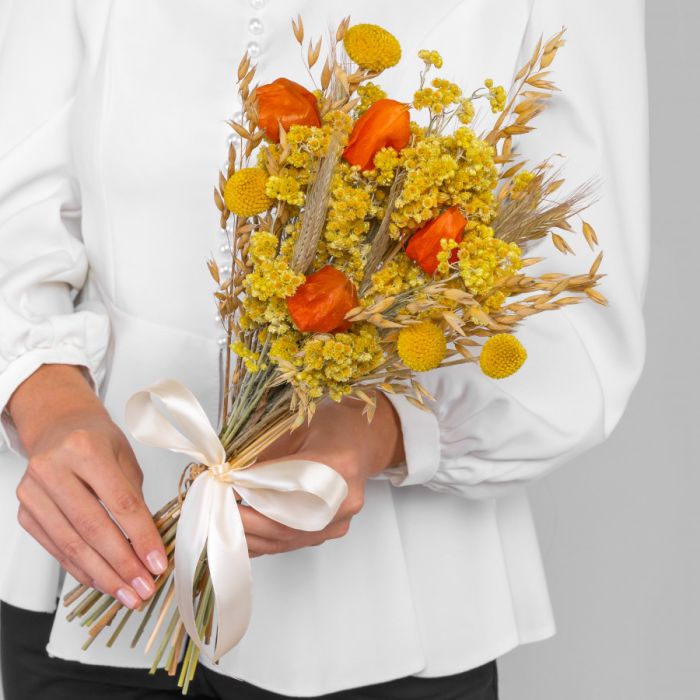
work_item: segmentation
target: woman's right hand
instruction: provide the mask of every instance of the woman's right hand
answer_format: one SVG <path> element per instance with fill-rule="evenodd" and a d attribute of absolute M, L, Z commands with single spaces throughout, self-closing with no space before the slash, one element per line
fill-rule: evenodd
<path fill-rule="evenodd" d="M 77 580 L 111 595 L 130 608 L 137 608 L 155 592 L 153 576 L 162 573 L 168 567 L 164 547 L 142 495 L 142 473 L 127 439 L 111 419 L 79 368 L 67 365 L 43 365 L 16 390 L 9 402 L 8 409 L 29 458 L 27 469 L 17 489 L 19 503 L 18 522 Z"/>

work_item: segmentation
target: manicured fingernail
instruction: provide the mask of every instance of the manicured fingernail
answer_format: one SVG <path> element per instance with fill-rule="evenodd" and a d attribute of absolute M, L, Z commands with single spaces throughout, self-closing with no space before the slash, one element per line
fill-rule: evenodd
<path fill-rule="evenodd" d="M 157 574 L 161 574 L 166 570 L 168 565 L 166 557 L 158 550 L 154 550 L 148 554 L 146 558 L 148 566 L 152 573 Z"/>
<path fill-rule="evenodd" d="M 121 588 L 117 591 L 116 595 L 118 599 L 121 603 L 127 607 L 132 608 L 137 608 L 140 604 L 141 601 L 139 599 L 132 591 L 126 588 Z"/>
<path fill-rule="evenodd" d="M 138 577 L 133 579 L 131 583 L 132 586 L 136 591 L 144 600 L 148 598 L 153 594 L 154 590 L 153 583 L 142 577 Z"/>

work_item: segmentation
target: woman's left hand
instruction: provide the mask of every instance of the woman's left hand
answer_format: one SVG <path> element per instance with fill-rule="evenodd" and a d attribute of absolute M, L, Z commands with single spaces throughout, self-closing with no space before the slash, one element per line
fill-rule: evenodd
<path fill-rule="evenodd" d="M 376 391 L 377 407 L 371 424 L 363 413 L 364 403 L 354 399 L 345 399 L 339 403 L 328 401 L 319 406 L 310 425 L 302 427 L 279 439 L 260 456 L 259 462 L 286 457 L 320 462 L 331 467 L 344 478 L 348 486 L 348 494 L 331 523 L 321 531 L 310 532 L 297 530 L 281 524 L 248 507 L 239 507 L 251 557 L 267 554 L 276 554 L 306 547 L 319 545 L 330 539 L 342 537 L 348 532 L 352 518 L 359 513 L 363 506 L 366 480 L 387 468 L 404 461 L 403 442 L 399 418 L 390 402 L 381 392 Z"/>

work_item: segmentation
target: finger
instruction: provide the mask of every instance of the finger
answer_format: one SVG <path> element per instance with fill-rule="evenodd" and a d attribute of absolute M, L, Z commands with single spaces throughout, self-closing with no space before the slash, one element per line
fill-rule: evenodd
<path fill-rule="evenodd" d="M 140 560 L 123 534 L 91 491 L 78 479 L 71 475 L 66 475 L 61 481 L 60 488 L 53 489 L 50 484 L 44 487 L 81 537 L 126 581 L 136 590 L 142 599 L 149 599 L 155 591 L 155 587 L 152 576 Z"/>
<path fill-rule="evenodd" d="M 246 536 L 251 535 L 270 540 L 290 541 L 296 538 L 304 532 L 302 531 L 293 529 L 269 518 L 263 515 L 254 509 L 242 506 L 239 510 Z"/>
<path fill-rule="evenodd" d="M 292 531 L 298 534 L 293 539 L 281 540 L 270 539 L 246 532 L 246 537 L 250 557 L 259 556 L 263 554 L 275 554 L 311 546 L 318 546 L 331 539 L 337 539 L 345 536 L 349 531 L 352 516 L 332 522 L 321 531 L 306 532 L 302 531 Z"/>
<path fill-rule="evenodd" d="M 90 586 L 92 582 L 89 576 L 81 569 L 68 560 L 39 523 L 26 508 L 20 507 L 18 514 L 18 520 L 20 524 L 53 558 L 57 560 L 60 565 L 78 581 L 85 585 Z"/>
<path fill-rule="evenodd" d="M 51 538 L 63 556 L 75 566 L 87 574 L 96 587 L 114 597 L 127 607 L 135 609 L 141 605 L 142 600 L 135 590 L 81 537 L 58 507 L 40 485 L 31 479 L 27 479 L 24 487 L 22 505 L 46 532 L 51 532 Z"/>
<path fill-rule="evenodd" d="M 245 533 L 250 556 L 258 556 L 264 554 L 278 554 L 306 547 L 317 546 L 330 539 L 322 530 L 315 532 L 300 532 L 296 538 L 289 540 L 274 540 Z"/>
<path fill-rule="evenodd" d="M 143 474 L 132 448 L 128 441 L 124 440 L 117 453 L 117 459 L 126 477 L 138 492 L 142 495 Z"/>
<path fill-rule="evenodd" d="M 321 532 L 325 540 L 330 539 L 335 539 L 343 537 L 349 532 L 350 524 L 352 519 L 352 515 L 348 516 L 332 522 L 325 528 Z"/>
<path fill-rule="evenodd" d="M 79 475 L 93 490 L 126 534 L 135 553 L 150 572 L 157 575 L 163 573 L 167 567 L 167 559 L 161 538 L 141 494 L 140 487 L 135 487 L 112 455 L 104 453 L 88 453 L 76 466 L 76 470 Z M 122 461 L 130 461 L 129 456 L 123 457 Z"/>
<path fill-rule="evenodd" d="M 248 546 L 249 556 L 254 557 L 264 555 L 279 554 L 303 547 L 304 545 L 300 543 L 285 542 L 278 540 L 271 540 L 247 534 L 246 539 Z"/>

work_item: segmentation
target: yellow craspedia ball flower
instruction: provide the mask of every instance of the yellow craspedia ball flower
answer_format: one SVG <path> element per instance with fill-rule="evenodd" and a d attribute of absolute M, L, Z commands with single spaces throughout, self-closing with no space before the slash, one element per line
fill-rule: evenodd
<path fill-rule="evenodd" d="M 249 217 L 267 210 L 274 201 L 266 194 L 267 174 L 263 169 L 255 167 L 248 167 L 235 172 L 227 181 L 224 188 L 224 199 L 226 206 L 232 213 L 244 217 Z"/>
<path fill-rule="evenodd" d="M 344 37 L 344 46 L 349 56 L 356 64 L 362 68 L 376 72 L 384 70 L 397 64 L 401 57 L 401 47 L 397 39 L 389 32 L 380 26 L 372 24 L 357 24 L 347 30 Z"/>
<path fill-rule="evenodd" d="M 407 367 L 415 371 L 427 371 L 438 367 L 446 355 L 446 340 L 443 331 L 433 322 L 427 321 L 419 324 L 411 325 L 404 328 L 399 332 L 397 343 L 397 351 L 400 358 Z"/>
<path fill-rule="evenodd" d="M 508 377 L 518 371 L 527 358 L 527 352 L 518 339 L 511 334 L 496 334 L 487 340 L 483 346 L 480 357 L 480 365 L 483 372 L 488 376 L 495 379 L 500 379 Z"/>

